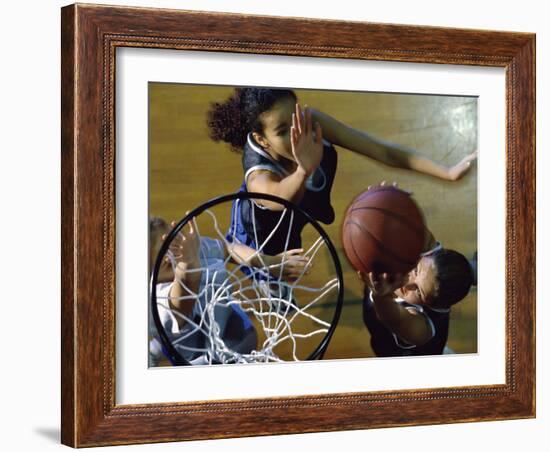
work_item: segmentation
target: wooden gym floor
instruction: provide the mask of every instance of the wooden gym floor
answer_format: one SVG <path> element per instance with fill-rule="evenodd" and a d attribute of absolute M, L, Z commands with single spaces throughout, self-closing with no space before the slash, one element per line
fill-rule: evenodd
<path fill-rule="evenodd" d="M 211 142 L 206 125 L 206 113 L 211 102 L 225 100 L 233 88 L 176 84 L 150 83 L 149 136 L 150 144 L 149 171 L 150 215 L 159 216 L 169 220 L 181 218 L 185 212 L 216 196 L 235 192 L 242 182 L 241 155 L 230 151 L 228 145 Z M 355 273 L 344 256 L 340 236 L 341 219 L 350 201 L 368 186 L 385 180 L 398 182 L 399 186 L 413 191 L 415 200 L 424 212 L 427 224 L 435 236 L 445 247 L 455 249 L 470 258 L 477 249 L 477 169 L 475 163 L 468 175 L 458 182 L 447 182 L 409 171 L 390 168 L 344 149 L 337 148 L 339 156 L 337 173 L 332 193 L 332 201 L 336 214 L 336 221 L 325 228 L 337 248 L 344 271 L 345 299 L 341 318 L 324 359 L 369 357 L 373 355 L 369 343 L 369 335 L 363 323 L 360 303 L 362 287 Z M 461 97 L 296 90 L 300 102 L 329 114 L 341 121 L 384 139 L 413 147 L 421 153 L 447 165 L 454 164 L 477 147 L 477 99 L 470 97 Z M 467 298 L 453 308 L 448 345 L 457 353 L 475 353 L 477 349 L 477 293 L 473 287 Z"/>

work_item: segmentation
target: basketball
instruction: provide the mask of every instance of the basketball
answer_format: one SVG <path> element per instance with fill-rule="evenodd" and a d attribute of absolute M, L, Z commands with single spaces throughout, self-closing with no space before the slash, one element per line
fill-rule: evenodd
<path fill-rule="evenodd" d="M 375 272 L 373 273 L 404 274 L 410 271 L 416 264 L 424 247 L 425 237 L 425 226 L 422 213 L 408 193 L 393 186 L 386 186 L 382 185 L 363 192 L 355 198 L 347 210 L 342 229 L 342 237 L 345 254 L 353 267 L 363 273 Z"/>

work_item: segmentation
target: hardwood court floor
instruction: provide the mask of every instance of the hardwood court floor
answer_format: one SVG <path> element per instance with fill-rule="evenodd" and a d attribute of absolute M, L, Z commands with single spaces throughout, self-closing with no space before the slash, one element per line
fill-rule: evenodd
<path fill-rule="evenodd" d="M 209 140 L 205 117 L 211 102 L 224 100 L 231 92 L 231 88 L 170 84 L 150 84 L 150 214 L 170 219 L 180 219 L 186 211 L 213 197 L 236 191 L 242 182 L 241 156 L 229 150 L 227 145 Z M 325 358 L 351 358 L 372 356 L 368 333 L 362 322 L 361 303 L 361 284 L 344 256 L 340 238 L 341 219 L 350 201 L 368 186 L 385 180 L 398 182 L 400 186 L 413 191 L 415 199 L 424 212 L 427 224 L 435 236 L 445 247 L 455 249 L 470 257 L 477 248 L 477 171 L 475 163 L 469 174 L 458 182 L 447 182 L 409 171 L 390 168 L 344 149 L 338 148 L 338 168 L 331 199 L 336 213 L 336 222 L 325 227 L 337 248 L 344 271 L 345 303 L 341 318 Z M 475 148 L 477 141 L 477 99 L 469 97 L 459 97 L 336 92 L 297 90 L 300 103 L 319 109 L 350 125 L 384 139 L 413 147 L 421 153 L 447 165 L 455 163 Z M 475 353 L 477 349 L 477 295 L 475 287 L 466 299 L 453 308 L 450 335 L 448 344 L 456 353 Z M 328 276 L 320 272 L 321 279 Z"/>

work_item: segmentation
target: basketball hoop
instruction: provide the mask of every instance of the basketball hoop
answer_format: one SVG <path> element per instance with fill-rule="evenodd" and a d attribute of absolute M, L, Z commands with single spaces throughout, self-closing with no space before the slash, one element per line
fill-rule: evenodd
<path fill-rule="evenodd" d="M 339 319 L 343 303 L 343 276 L 337 253 L 330 239 L 321 226 L 299 207 L 283 199 L 267 194 L 241 192 L 219 197 L 204 203 L 190 212 L 178 222 L 166 238 L 157 256 L 152 273 L 150 294 L 151 312 L 164 353 L 173 365 L 248 363 L 312 360 L 321 359 L 329 344 Z M 159 268 L 167 258 L 174 271 L 178 261 L 169 247 L 191 221 L 200 238 L 201 247 L 214 242 L 229 252 L 213 258 L 201 249 L 201 265 L 189 271 L 198 273 L 201 279 L 200 289 L 195 292 L 182 281 L 175 281 L 171 284 L 181 284 L 185 295 L 178 300 L 193 303 L 193 314 L 187 315 L 171 308 L 168 295 L 159 288 Z M 246 263 L 235 262 L 231 252 L 239 242 L 225 237 L 223 231 L 230 225 L 221 223 L 230 217 L 232 201 L 236 209 L 239 202 L 250 201 L 254 210 L 263 208 L 254 201 L 269 201 L 281 204 L 280 219 L 269 235 L 258 246 Z M 307 264 L 291 281 L 284 274 L 291 262 L 292 254 L 288 248 L 288 238 L 293 221 L 298 218 L 305 223 L 301 260 L 307 259 Z M 284 250 L 274 265 L 273 258 L 262 253 L 274 235 L 281 236 L 281 224 L 289 228 Z M 168 315 L 186 325 L 176 333 L 167 330 L 160 317 Z"/>

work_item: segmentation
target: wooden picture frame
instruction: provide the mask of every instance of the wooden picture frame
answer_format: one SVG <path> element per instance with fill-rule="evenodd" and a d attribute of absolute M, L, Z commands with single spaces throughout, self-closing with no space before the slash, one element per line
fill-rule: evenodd
<path fill-rule="evenodd" d="M 289 18 L 76 4 L 62 8 L 62 409 L 62 443 L 76 447 L 203 439 L 491 420 L 535 417 L 535 38 L 533 34 Z M 115 404 L 115 164 L 115 52 L 118 47 L 137 47 L 338 58 L 501 67 L 506 69 L 506 384 L 481 386 L 334 394 L 253 399 L 135 405 Z"/>

